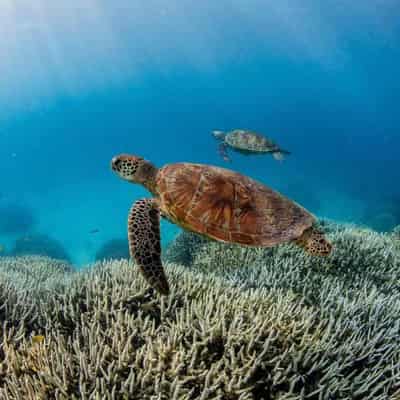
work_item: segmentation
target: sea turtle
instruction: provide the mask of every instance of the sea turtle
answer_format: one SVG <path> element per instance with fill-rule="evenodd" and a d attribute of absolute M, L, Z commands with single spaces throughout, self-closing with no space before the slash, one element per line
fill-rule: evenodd
<path fill-rule="evenodd" d="M 226 133 L 221 131 L 213 131 L 212 134 L 217 140 L 221 141 L 219 148 L 219 153 L 223 159 L 227 162 L 231 161 L 227 153 L 227 149 L 228 147 L 237 152 L 247 155 L 254 155 L 271 154 L 277 160 L 283 160 L 285 155 L 289 155 L 290 152 L 282 149 L 270 139 L 258 133 L 251 131 L 238 129 Z"/>
<path fill-rule="evenodd" d="M 128 238 L 131 257 L 135 259 L 142 274 L 149 284 L 162 294 L 169 294 L 169 285 L 161 261 L 160 230 L 160 216 L 188 230 L 218 241 L 258 247 L 269 247 L 285 242 L 293 241 L 312 255 L 329 255 L 332 246 L 314 226 L 315 218 L 307 210 L 259 182 L 231 170 L 203 164 L 183 163 L 174 163 L 158 168 L 148 161 L 138 156 L 123 154 L 112 158 L 111 169 L 126 181 L 141 184 L 151 192 L 154 197 L 139 200 L 134 203 L 129 213 L 128 222 Z"/>

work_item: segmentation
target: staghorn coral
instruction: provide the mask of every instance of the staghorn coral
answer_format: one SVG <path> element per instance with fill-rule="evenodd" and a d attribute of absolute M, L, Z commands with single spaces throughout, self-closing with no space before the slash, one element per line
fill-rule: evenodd
<path fill-rule="evenodd" d="M 182 264 L 188 266 L 192 265 L 193 261 L 193 254 L 195 253 L 205 245 L 211 241 L 204 237 L 194 233 L 187 231 L 181 231 L 175 238 L 167 247 L 165 252 L 166 253 L 162 255 L 164 260 L 173 263 Z"/>
<path fill-rule="evenodd" d="M 15 330 L 15 337 L 23 337 L 23 331 L 30 333 L 42 325 L 37 321 L 40 317 L 40 307 L 42 303 L 46 301 L 49 293 L 52 293 L 53 288 L 64 285 L 74 270 L 71 266 L 62 262 L 45 257 L 35 256 L 26 256 L 22 257 L 5 257 L 0 259 L 0 325 L 0 337 L 6 331 Z"/>
<path fill-rule="evenodd" d="M 392 231 L 390 236 L 394 243 L 395 248 L 396 248 L 400 255 L 400 225 L 397 225 Z"/>
<path fill-rule="evenodd" d="M 72 272 L 73 268 L 70 264 L 63 260 L 51 258 L 47 256 L 35 255 L 29 255 L 25 256 L 8 256 L 1 259 L 0 264 L 0 273 L 9 272 L 11 271 L 19 273 L 34 273 L 36 276 L 39 271 L 50 276 L 54 274 L 58 274 L 66 272 Z M 40 281 L 42 277 L 40 277 L 37 281 Z"/>
<path fill-rule="evenodd" d="M 163 256 L 163 260 L 173 263 L 181 264 L 189 267 L 195 264 L 196 253 L 201 255 L 196 258 L 200 263 L 203 258 L 203 251 L 211 250 L 213 254 L 205 257 L 207 263 L 212 260 L 212 265 L 216 265 L 220 266 L 225 263 L 224 260 L 228 260 L 236 265 L 241 267 L 248 264 L 256 258 L 262 258 L 266 255 L 273 253 L 274 249 L 266 249 L 246 247 L 235 245 L 228 245 L 217 242 L 192 232 L 184 230 L 180 232 L 175 238 L 167 247 Z M 323 219 L 318 222 L 317 228 L 321 229 L 326 233 L 335 233 L 353 226 L 348 224 L 339 224 L 327 219 Z M 226 252 L 230 253 L 227 256 Z"/>
<path fill-rule="evenodd" d="M 391 234 L 392 238 L 398 242 L 400 242 L 400 225 L 396 226 L 392 231 Z"/>
<path fill-rule="evenodd" d="M 354 292 L 355 296 L 360 289 L 367 290 L 377 289 L 380 293 L 395 294 L 400 291 L 400 255 L 390 235 L 381 234 L 367 229 L 356 228 L 351 226 L 338 227 L 333 224 L 328 231 L 328 235 L 334 246 L 332 254 L 326 258 L 320 258 L 310 257 L 299 248 L 291 244 L 264 249 L 222 244 L 214 241 L 203 242 L 190 248 L 189 243 L 183 236 L 190 237 L 194 234 L 183 232 L 177 243 L 187 243 L 183 254 L 191 254 L 191 262 L 187 265 L 192 268 L 223 277 L 240 286 L 251 288 L 259 287 L 288 289 L 298 293 L 311 304 L 321 300 L 321 293 L 324 285 L 341 285 L 348 295 Z M 178 252 L 175 259 L 184 259 L 179 253 L 180 248 L 176 246 L 172 248 Z"/>
<path fill-rule="evenodd" d="M 58 281 L 64 279 L 66 273 L 73 272 L 74 268 L 71 265 L 64 261 L 43 256 L 20 256 L 18 257 L 5 257 L 0 260 L 0 276 L 3 280 L 7 280 L 17 285 L 27 288 L 28 286 L 33 287 L 48 288 Z"/>
<path fill-rule="evenodd" d="M 166 265 L 172 292 L 168 298 L 160 298 L 148 287 L 132 264 L 125 261 L 111 261 L 98 264 L 88 271 L 70 274 L 63 284 L 52 287 L 52 294 L 37 308 L 36 331 L 45 335 L 47 341 L 33 352 L 30 332 L 25 332 L 26 318 L 22 320 L 18 331 L 5 329 L 1 347 L 3 355 L 0 359 L 0 399 L 135 399 L 139 400 L 168 399 L 279 400 L 312 399 L 396 400 L 400 395 L 400 299 L 394 287 L 391 294 L 361 288 L 358 296 L 348 296 L 340 281 L 337 285 L 324 284 L 320 289 L 320 301 L 308 305 L 302 296 L 287 284 L 285 288 L 273 283 L 267 288 L 246 289 L 244 280 L 238 282 L 237 277 L 196 272 L 175 264 Z M 286 249 L 287 259 L 297 254 L 291 249 Z M 274 279 L 272 270 L 265 276 Z M 10 296 L 16 291 L 10 286 Z"/>

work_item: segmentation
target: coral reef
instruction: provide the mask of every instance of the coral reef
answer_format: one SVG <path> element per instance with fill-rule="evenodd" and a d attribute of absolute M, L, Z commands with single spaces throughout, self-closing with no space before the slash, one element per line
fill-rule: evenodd
<path fill-rule="evenodd" d="M 251 254 L 251 249 L 231 248 L 223 258 L 212 242 L 200 244 L 192 260 L 192 268 L 200 263 L 199 257 L 209 251 L 208 266 L 202 262 L 202 272 L 167 262 L 166 267 L 171 286 L 171 296 L 160 298 L 143 280 L 136 267 L 126 260 L 100 262 L 87 271 L 69 273 L 55 285 L 50 278 L 46 297 L 32 306 L 30 288 L 35 286 L 36 275 L 32 274 L 18 284 L 0 274 L 1 296 L 2 339 L 0 357 L 0 398 L 8 400 L 21 399 L 154 399 L 289 400 L 312 399 L 394 400 L 400 398 L 400 330 L 399 265 L 385 236 L 368 231 L 346 228 L 330 235 L 336 246 L 335 255 L 323 262 L 309 261 L 295 247 L 285 246 Z M 46 336 L 43 343 L 35 344 L 31 337 L 38 334 Z M 240 263 L 247 260 L 249 265 L 240 268 Z M 384 270 L 372 273 L 378 265 Z"/>
<path fill-rule="evenodd" d="M 175 239 L 168 245 L 165 251 L 162 256 L 164 260 L 173 263 L 182 264 L 187 266 L 191 266 L 193 262 L 193 255 L 197 253 L 203 246 L 211 242 L 206 238 L 191 232 L 183 231 L 177 235 Z"/>
<path fill-rule="evenodd" d="M 95 257 L 96 261 L 99 261 L 109 259 L 129 259 L 129 250 L 128 243 L 127 239 L 113 239 L 104 243 L 96 253 Z"/>
<path fill-rule="evenodd" d="M 174 250 L 174 259 L 193 269 L 223 277 L 237 285 L 248 288 L 259 288 L 292 290 L 314 305 L 318 301 L 323 301 L 324 286 L 340 284 L 347 294 L 356 293 L 362 288 L 366 290 L 375 289 L 384 293 L 394 293 L 400 290 L 400 255 L 391 237 L 371 230 L 333 224 L 325 221 L 322 224 L 334 246 L 332 254 L 326 258 L 310 257 L 295 245 L 289 244 L 264 249 L 222 244 L 214 241 L 203 241 L 194 237 L 192 233 L 182 232 L 166 255 L 167 259 L 171 251 Z M 187 253 L 191 257 L 188 263 L 181 262 L 187 260 Z M 189 248 L 190 243 L 195 244 Z"/>
<path fill-rule="evenodd" d="M 31 233 L 33 234 L 26 235 L 17 239 L 12 249 L 9 254 L 11 256 L 37 255 L 46 256 L 56 259 L 69 261 L 70 257 L 65 249 L 61 243 L 55 239 L 51 237 L 46 234 L 36 233 Z"/>
<path fill-rule="evenodd" d="M 59 259 L 55 259 L 45 256 L 27 255 L 29 256 L 7 256 L 2 258 L 0 264 L 0 273 L 3 276 L 12 274 L 15 279 L 15 283 L 22 280 L 25 281 L 24 276 L 33 276 L 32 278 L 42 285 L 47 286 L 47 279 L 53 279 L 56 275 L 58 277 L 75 270 L 68 262 Z"/>
<path fill-rule="evenodd" d="M 197 258 L 200 263 L 204 260 L 211 265 L 219 265 L 224 264 L 224 260 L 234 261 L 234 265 L 241 266 L 250 264 L 256 258 L 263 259 L 266 255 L 273 254 L 274 249 L 259 249 L 248 247 L 244 247 L 236 245 L 229 245 L 216 242 L 194 233 L 187 231 L 181 231 L 167 247 L 163 255 L 163 260 L 173 263 L 181 264 L 190 267 L 194 265 L 194 259 Z M 322 229 L 325 233 L 329 234 L 338 232 L 355 226 L 348 224 L 340 224 L 327 219 L 322 219 L 318 221 L 317 228 Z M 217 251 L 212 256 L 206 255 L 204 259 L 202 254 L 196 256 L 199 252 L 203 251 L 207 252 L 209 248 L 212 251 Z M 227 252 L 232 254 L 227 256 Z M 222 258 L 220 261 L 218 258 Z"/>
<path fill-rule="evenodd" d="M 5 340 L 7 335 L 25 336 L 41 326 L 44 324 L 37 322 L 40 317 L 40 306 L 48 300 L 49 293 L 56 287 L 65 285 L 66 280 L 72 275 L 73 270 L 72 266 L 63 262 L 46 257 L 36 256 L 26 256 L 22 257 L 6 257 L 0 258 L 0 336 Z"/>
<path fill-rule="evenodd" d="M 399 225 L 395 227 L 391 233 L 391 238 L 393 239 L 395 246 L 398 250 L 400 253 L 400 225 Z"/>
<path fill-rule="evenodd" d="M 34 226 L 35 222 L 35 218 L 31 210 L 24 206 L 16 204 L 6 204 L 0 206 L 0 233 L 8 235 L 11 234 L 18 234 L 27 232 Z"/>

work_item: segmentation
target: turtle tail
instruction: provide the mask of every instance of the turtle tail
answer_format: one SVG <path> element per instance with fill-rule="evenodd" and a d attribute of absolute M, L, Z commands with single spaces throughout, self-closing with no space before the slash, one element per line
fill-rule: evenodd
<path fill-rule="evenodd" d="M 309 254 L 313 256 L 328 256 L 331 252 L 332 248 L 332 244 L 324 237 L 323 233 L 313 227 L 310 227 L 304 231 L 302 235 L 295 241 L 295 245 L 296 244 L 301 247 Z"/>

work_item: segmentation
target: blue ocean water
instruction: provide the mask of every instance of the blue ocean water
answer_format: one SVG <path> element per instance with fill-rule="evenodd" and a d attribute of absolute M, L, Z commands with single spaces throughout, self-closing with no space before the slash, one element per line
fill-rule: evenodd
<path fill-rule="evenodd" d="M 73 0 L 55 5 L 49 0 L 38 3 L 6 1 L 0 8 L 0 167 L 2 183 L 0 189 L 0 217 L 6 220 L 12 207 L 25 208 L 35 221 L 24 225 L 24 217 L 16 218 L 15 229 L 0 229 L 0 244 L 10 250 L 15 240 L 39 232 L 60 241 L 78 267 L 92 262 L 97 250 L 109 239 L 125 238 L 127 213 L 133 201 L 149 195 L 144 189 L 118 179 L 110 169 L 110 158 L 121 152 L 140 155 L 159 165 L 179 161 L 198 162 L 228 167 L 253 177 L 299 202 L 318 216 L 367 225 L 382 232 L 400 224 L 400 77 L 400 7 L 397 1 L 305 1 L 279 2 L 255 0 L 232 0 L 192 2 Z M 230 130 L 237 128 L 251 129 L 271 137 L 292 153 L 282 164 L 271 157 L 248 157 L 232 153 L 232 163 L 228 165 L 219 157 L 211 130 Z M 164 247 L 177 234 L 178 228 L 163 221 L 162 234 Z"/>

